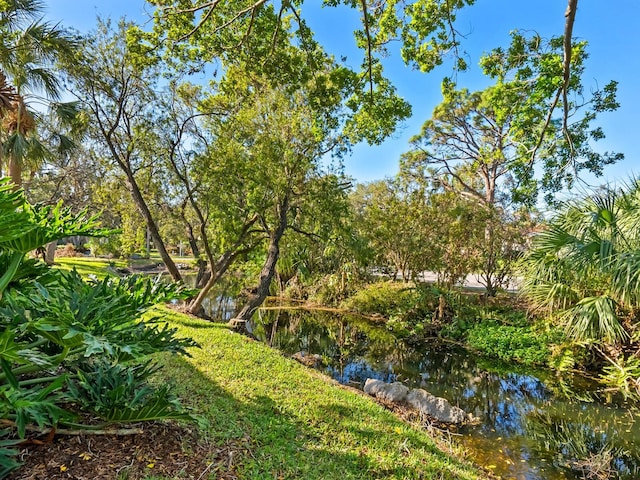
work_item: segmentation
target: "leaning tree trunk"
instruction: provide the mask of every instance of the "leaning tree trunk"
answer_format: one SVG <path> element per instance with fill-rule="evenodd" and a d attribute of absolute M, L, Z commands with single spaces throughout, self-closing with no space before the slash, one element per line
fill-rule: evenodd
<path fill-rule="evenodd" d="M 211 271 L 208 274 L 206 282 L 197 295 L 191 302 L 188 307 L 188 312 L 197 316 L 204 317 L 202 306 L 210 291 L 219 280 L 233 262 L 235 258 L 235 252 L 228 251 L 211 267 Z"/>
<path fill-rule="evenodd" d="M 193 232 L 193 227 L 187 222 L 186 232 L 189 244 L 191 248 L 193 256 L 197 259 L 197 263 L 198 271 L 196 278 L 195 285 L 196 288 L 202 288 L 208 282 L 212 275 L 206 275 L 207 271 L 207 262 L 200 257 L 200 250 L 197 241 Z"/>
<path fill-rule="evenodd" d="M 279 256 L 279 243 L 287 227 L 288 201 L 288 197 L 286 197 L 282 205 L 280 205 L 279 220 L 277 228 L 271 234 L 266 259 L 260 274 L 258 285 L 254 293 L 250 294 L 247 304 L 242 309 L 237 316 L 229 321 L 229 326 L 234 327 L 240 327 L 246 324 L 251 318 L 253 314 L 262 304 L 268 295 L 271 283 L 276 270 L 276 266 Z"/>
<path fill-rule="evenodd" d="M 125 169 L 127 177 L 129 189 L 135 204 L 147 223 L 151 237 L 170 275 L 175 282 L 182 282 L 182 277 L 178 269 L 167 251 L 156 223 L 146 203 L 130 169 Z"/>
<path fill-rule="evenodd" d="M 201 231 L 203 239 L 205 243 L 205 250 L 211 266 L 204 278 L 202 288 L 196 298 L 192 300 L 188 308 L 188 312 L 202 317 L 202 305 L 209 292 L 233 263 L 238 256 L 252 250 L 255 246 L 242 247 L 250 231 L 253 224 L 259 219 L 257 215 L 244 224 L 238 237 L 235 243 L 221 255 L 218 259 L 214 261 L 213 254 L 209 245 L 204 226 L 204 221 L 201 225 Z"/>
<path fill-rule="evenodd" d="M 268 295 L 271 283 L 275 273 L 277 261 L 279 257 L 279 244 L 282 234 L 278 235 L 276 231 L 271 236 L 267 256 L 259 277 L 258 285 L 254 293 L 250 294 L 248 301 L 237 316 L 229 321 L 231 326 L 242 325 L 251 319 L 252 315 L 262 304 Z"/>

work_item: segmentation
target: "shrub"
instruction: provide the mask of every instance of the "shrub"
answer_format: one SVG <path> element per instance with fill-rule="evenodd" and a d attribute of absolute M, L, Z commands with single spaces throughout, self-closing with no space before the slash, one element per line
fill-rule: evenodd
<path fill-rule="evenodd" d="M 342 303 L 342 307 L 355 312 L 365 315 L 380 315 L 389 317 L 395 314 L 407 312 L 415 307 L 421 297 L 415 288 L 410 288 L 405 285 L 392 282 L 379 282 L 367 286 L 357 292 Z"/>
<path fill-rule="evenodd" d="M 531 326 L 500 325 L 493 322 L 484 322 L 472 326 L 467 333 L 467 343 L 473 348 L 486 355 L 510 362 L 514 361 L 528 365 L 548 365 L 551 355 L 551 345 L 562 341 L 562 333 L 558 330 L 545 331 L 537 330 Z"/>
<path fill-rule="evenodd" d="M 74 257 L 80 255 L 76 250 L 73 244 L 69 243 L 68 243 L 62 247 L 58 247 L 56 251 L 56 257 Z"/>
<path fill-rule="evenodd" d="M 76 412 L 67 409 L 70 400 L 109 421 L 137 421 L 152 418 L 183 417 L 166 387 L 154 389 L 143 384 L 153 369 L 147 365 L 142 367 L 135 365 L 147 355 L 164 350 L 184 354 L 193 341 L 176 337 L 175 331 L 153 319 L 143 319 L 144 312 L 154 304 L 183 296 L 181 287 L 154 283 L 150 279 L 135 277 L 85 282 L 78 273 L 53 270 L 33 259 L 26 259 L 26 253 L 49 242 L 73 235 L 97 235 L 109 233 L 96 228 L 97 219 L 84 213 L 73 214 L 59 204 L 52 207 L 29 206 L 21 192 L 16 192 L 8 181 L 0 180 L 0 267 L 0 396 L 0 416 L 23 439 L 28 425 L 35 424 L 41 427 L 56 426 L 75 420 Z M 10 448 L 14 431 L 5 429 L 0 432 L 0 478 L 17 468 L 17 462 L 11 457 L 17 453 Z"/>

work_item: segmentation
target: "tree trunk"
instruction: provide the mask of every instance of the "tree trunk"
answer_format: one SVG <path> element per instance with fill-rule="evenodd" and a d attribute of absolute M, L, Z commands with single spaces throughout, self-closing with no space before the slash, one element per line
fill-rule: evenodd
<path fill-rule="evenodd" d="M 53 265 L 55 261 L 55 256 L 57 248 L 57 241 L 53 241 L 51 242 L 50 242 L 45 245 L 44 256 L 44 260 L 47 265 Z"/>
<path fill-rule="evenodd" d="M 146 203 L 130 169 L 126 169 L 128 184 L 129 189 L 135 204 L 142 215 L 145 219 L 152 239 L 166 267 L 174 282 L 182 282 L 182 277 L 178 269 L 168 253 L 161 237 L 156 223 Z"/>
<path fill-rule="evenodd" d="M 260 274 L 258 285 L 255 292 L 250 295 L 247 303 L 236 317 L 229 321 L 230 327 L 235 327 L 243 325 L 250 320 L 253 314 L 262 304 L 268 295 L 270 286 L 276 270 L 276 266 L 279 256 L 279 243 L 287 227 L 287 219 L 289 204 L 289 200 L 287 195 L 279 209 L 279 220 L 277 228 L 271 234 L 266 259 Z"/>
<path fill-rule="evenodd" d="M 13 158 L 9 158 L 8 163 L 8 174 L 12 181 L 16 186 L 16 190 L 22 186 L 22 169 L 21 165 L 17 160 Z"/>
<path fill-rule="evenodd" d="M 207 316 L 204 313 L 202 305 L 205 299 L 210 291 L 217 282 L 221 276 L 221 273 L 215 272 L 210 272 L 206 281 L 198 293 L 195 299 L 192 300 L 188 307 L 188 312 L 194 315 L 204 318 Z"/>
<path fill-rule="evenodd" d="M 186 232 L 189 244 L 191 248 L 193 256 L 197 259 L 197 263 L 198 271 L 196 278 L 195 285 L 196 288 L 203 288 L 212 276 L 205 276 L 206 272 L 207 262 L 200 257 L 200 252 L 198 244 L 196 239 L 193 233 L 193 227 L 185 220 L 186 225 L 187 223 Z"/>
<path fill-rule="evenodd" d="M 206 278 L 206 282 L 198 294 L 196 298 L 192 300 L 188 308 L 189 313 L 198 316 L 203 316 L 202 307 L 202 303 L 212 288 L 220 279 L 234 261 L 238 254 L 242 252 L 242 250 L 236 251 L 227 250 L 212 267 L 210 272 L 206 272 L 209 274 Z"/>
<path fill-rule="evenodd" d="M 279 244 L 282 234 L 278 235 L 276 231 L 271 237 L 266 260 L 260 273 L 258 285 L 254 293 L 250 294 L 248 302 L 246 304 L 235 318 L 230 320 L 230 325 L 243 324 L 250 320 L 253 314 L 260 306 L 264 301 L 268 295 L 271 283 L 274 276 L 277 262 L 279 255 Z"/>

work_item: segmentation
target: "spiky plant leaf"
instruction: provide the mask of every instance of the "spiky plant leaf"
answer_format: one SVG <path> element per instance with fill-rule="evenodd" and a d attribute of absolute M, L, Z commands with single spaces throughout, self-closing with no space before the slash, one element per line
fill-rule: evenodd
<path fill-rule="evenodd" d="M 603 339 L 608 342 L 615 343 L 624 340 L 629 337 L 620 322 L 617 312 L 617 305 L 614 299 L 607 296 L 601 296 L 597 297 L 587 297 L 582 299 L 574 306 L 566 311 L 562 318 L 566 322 L 568 335 L 579 340 L 585 341 Z"/>

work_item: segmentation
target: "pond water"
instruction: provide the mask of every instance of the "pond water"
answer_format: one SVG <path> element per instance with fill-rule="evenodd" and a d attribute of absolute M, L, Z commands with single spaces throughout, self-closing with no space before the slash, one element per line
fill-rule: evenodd
<path fill-rule="evenodd" d="M 270 308 L 259 310 L 249 328 L 258 339 L 290 355 L 299 352 L 322 355 L 323 371 L 342 383 L 361 388 L 368 377 L 388 382 L 399 381 L 410 387 L 421 387 L 482 419 L 478 425 L 463 427 L 452 437 L 470 453 L 472 460 L 506 479 L 554 479 L 607 478 L 640 479 L 640 414 L 623 406 L 604 402 L 593 394 L 595 386 L 583 379 L 565 375 L 557 377 L 546 371 L 532 371 L 478 357 L 459 347 L 438 342 L 427 345 L 413 346 L 395 338 L 383 325 L 360 317 L 321 311 Z"/>

